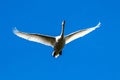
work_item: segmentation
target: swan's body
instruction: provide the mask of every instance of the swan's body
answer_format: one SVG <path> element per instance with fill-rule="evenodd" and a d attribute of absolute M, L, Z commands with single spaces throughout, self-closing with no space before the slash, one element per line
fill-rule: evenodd
<path fill-rule="evenodd" d="M 82 30 L 80 30 L 76 32 L 70 34 L 66 36 L 64 36 L 64 29 L 65 21 L 63 21 L 62 24 L 62 28 L 61 35 L 58 37 L 54 37 L 38 34 L 30 34 L 18 31 L 17 29 L 14 29 L 14 33 L 18 36 L 25 39 L 36 42 L 46 45 L 53 47 L 54 49 L 53 54 L 52 52 L 53 57 L 57 58 L 58 56 L 62 54 L 62 50 L 65 44 L 67 44 L 72 41 L 78 38 L 82 37 L 87 34 L 91 32 L 97 28 L 100 27 L 100 23 L 98 23 L 98 25 L 94 27 Z"/>

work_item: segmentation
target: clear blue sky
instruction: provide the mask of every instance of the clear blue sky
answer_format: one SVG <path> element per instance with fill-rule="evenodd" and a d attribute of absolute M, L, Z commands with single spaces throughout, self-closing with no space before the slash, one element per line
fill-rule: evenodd
<path fill-rule="evenodd" d="M 2 0 L 0 2 L 0 80 L 120 80 L 120 24 L 120 0 L 58 0 Z M 16 28 L 21 31 L 33 33 L 40 33 L 55 36 L 59 35 L 61 30 L 61 24 L 62 20 L 66 20 L 65 30 L 65 34 L 68 34 L 74 31 L 91 27 L 95 26 L 99 21 L 102 23 L 102 26 L 98 29 L 87 35 L 86 36 L 76 40 L 65 46 L 63 50 L 63 55 L 58 58 L 59 59 L 54 59 L 51 55 L 53 50 L 51 47 L 45 46 L 41 44 L 36 43 L 25 40 L 18 37 L 13 34 L 12 30 L 15 26 Z"/>

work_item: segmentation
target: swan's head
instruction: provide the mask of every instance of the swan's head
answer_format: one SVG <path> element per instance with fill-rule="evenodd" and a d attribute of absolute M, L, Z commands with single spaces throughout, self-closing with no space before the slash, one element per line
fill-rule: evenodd
<path fill-rule="evenodd" d="M 62 23 L 62 27 L 66 26 L 65 25 L 65 20 L 63 20 Z"/>

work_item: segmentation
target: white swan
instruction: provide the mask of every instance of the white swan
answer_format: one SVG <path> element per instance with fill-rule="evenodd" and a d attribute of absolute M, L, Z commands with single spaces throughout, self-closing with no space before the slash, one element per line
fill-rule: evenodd
<path fill-rule="evenodd" d="M 90 28 L 82 30 L 77 31 L 66 36 L 64 36 L 64 31 L 65 21 L 63 21 L 62 24 L 62 28 L 60 36 L 56 37 L 49 36 L 45 35 L 37 34 L 31 34 L 18 31 L 16 28 L 13 30 L 14 34 L 18 36 L 27 40 L 28 40 L 40 43 L 46 45 L 50 46 L 54 48 L 54 50 L 52 54 L 52 56 L 56 58 L 60 55 L 62 54 L 62 48 L 63 48 L 65 44 L 67 44 L 72 41 L 78 38 L 82 37 L 91 32 L 97 28 L 100 27 L 101 23 L 99 22 L 97 25 L 97 26 Z"/>

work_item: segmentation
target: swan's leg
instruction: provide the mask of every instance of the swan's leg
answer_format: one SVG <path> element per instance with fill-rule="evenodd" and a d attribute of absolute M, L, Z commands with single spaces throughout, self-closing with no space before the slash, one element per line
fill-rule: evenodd
<path fill-rule="evenodd" d="M 61 50 L 59 54 L 62 55 L 62 51 Z"/>

